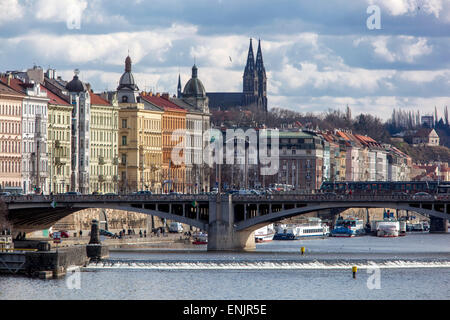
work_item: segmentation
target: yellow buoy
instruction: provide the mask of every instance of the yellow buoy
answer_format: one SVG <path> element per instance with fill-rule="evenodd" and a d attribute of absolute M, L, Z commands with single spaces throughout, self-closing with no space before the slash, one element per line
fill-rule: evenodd
<path fill-rule="evenodd" d="M 301 247 L 301 254 L 303 255 L 305 252 L 305 247 Z"/>
<path fill-rule="evenodd" d="M 356 278 L 357 268 L 358 267 L 354 266 L 352 268 L 353 278 Z"/>

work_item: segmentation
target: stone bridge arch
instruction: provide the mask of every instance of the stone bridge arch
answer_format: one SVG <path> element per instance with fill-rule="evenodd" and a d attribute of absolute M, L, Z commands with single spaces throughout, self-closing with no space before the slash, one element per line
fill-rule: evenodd
<path fill-rule="evenodd" d="M 450 220 L 450 214 L 446 213 L 445 210 L 442 212 L 435 210 L 419 207 L 412 206 L 408 204 L 390 203 L 367 203 L 363 204 L 353 203 L 329 203 L 325 203 L 313 204 L 302 207 L 298 207 L 280 211 L 254 217 L 241 221 L 235 223 L 235 227 L 236 231 L 254 231 L 261 227 L 274 222 L 312 212 L 334 209 L 366 208 L 386 208 L 411 211 L 430 216 L 443 219 Z"/>

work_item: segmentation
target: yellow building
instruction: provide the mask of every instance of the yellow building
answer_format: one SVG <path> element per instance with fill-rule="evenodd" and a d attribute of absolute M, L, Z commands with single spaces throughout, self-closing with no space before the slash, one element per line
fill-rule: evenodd
<path fill-rule="evenodd" d="M 118 130 L 119 108 L 116 100 L 111 104 L 106 100 L 95 94 L 90 91 L 91 108 L 90 111 L 90 159 L 89 186 L 90 192 L 109 193 L 114 193 L 118 192 L 117 188 L 119 179 L 118 166 Z"/>
<path fill-rule="evenodd" d="M 48 181 L 49 185 L 48 191 L 55 194 L 70 191 L 71 167 L 71 127 L 72 105 L 59 97 L 47 89 L 47 96 L 49 99 L 48 106 L 47 145 L 47 151 L 49 158 L 49 177 Z"/>
<path fill-rule="evenodd" d="M 119 144 L 120 164 L 119 168 L 120 176 L 120 191 L 125 193 L 145 190 L 160 193 L 162 188 L 161 182 L 162 162 L 162 119 L 163 111 L 158 108 L 150 106 L 146 106 L 142 103 L 120 103 L 119 120 L 120 124 L 119 133 Z"/>
<path fill-rule="evenodd" d="M 183 153 L 185 148 L 186 120 L 186 110 L 170 101 L 168 93 L 154 95 L 151 93 L 144 93 L 141 97 L 145 103 L 145 107 L 157 107 L 164 111 L 162 117 L 162 166 L 163 192 L 167 193 L 171 191 L 186 193 L 186 166 L 185 162 L 178 164 L 172 158 L 173 149 L 182 145 Z M 179 154 L 181 158 L 185 154 Z"/>

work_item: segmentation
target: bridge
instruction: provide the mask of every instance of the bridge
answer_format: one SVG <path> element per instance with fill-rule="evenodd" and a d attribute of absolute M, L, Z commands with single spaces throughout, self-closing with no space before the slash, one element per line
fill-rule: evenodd
<path fill-rule="evenodd" d="M 189 195 L 119 195 L 115 196 L 103 195 L 8 196 L 0 197 L 0 205 L 6 207 L 8 220 L 13 224 L 14 229 L 28 232 L 48 228 L 60 219 L 77 211 L 89 208 L 100 208 L 121 210 L 152 215 L 200 228 L 208 233 L 208 250 L 250 250 L 255 248 L 254 231 L 263 226 L 283 219 L 311 212 L 333 209 L 364 208 L 388 208 L 416 212 L 430 217 L 431 225 L 431 232 L 446 232 L 450 218 L 450 195 L 422 197 L 410 195 L 341 195 L 285 193 L 285 194 L 259 195 Z"/>

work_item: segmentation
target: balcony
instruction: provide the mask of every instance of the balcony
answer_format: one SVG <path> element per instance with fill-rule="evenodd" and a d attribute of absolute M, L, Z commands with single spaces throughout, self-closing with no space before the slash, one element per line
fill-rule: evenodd
<path fill-rule="evenodd" d="M 64 158 L 63 160 L 61 157 L 55 157 L 54 160 L 55 158 L 55 162 L 54 162 L 56 166 L 62 165 L 66 165 L 65 164 Z"/>

